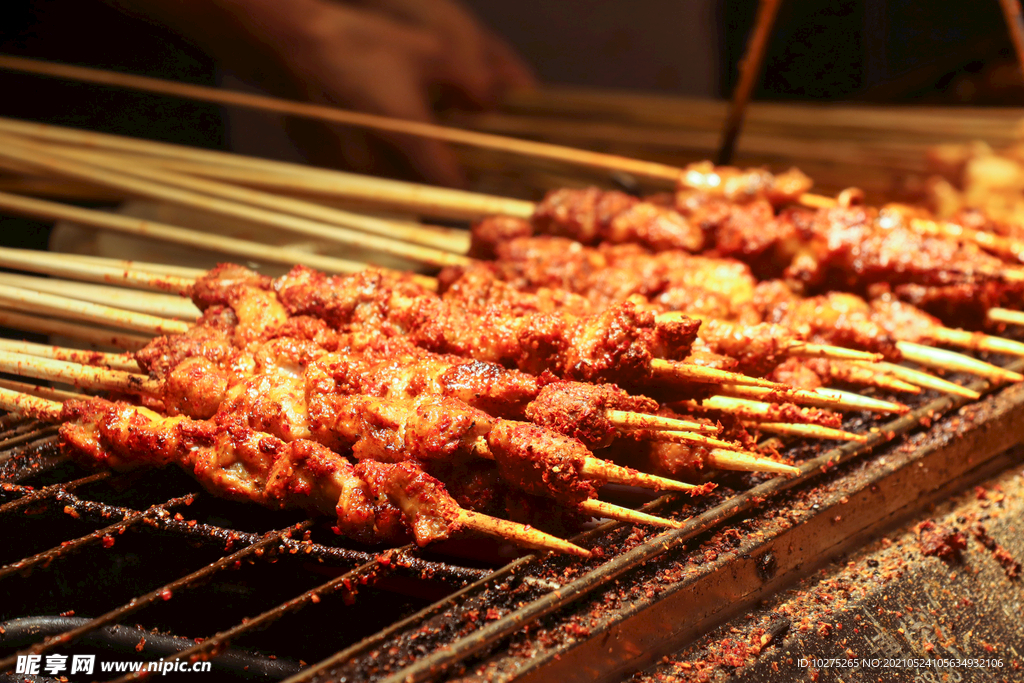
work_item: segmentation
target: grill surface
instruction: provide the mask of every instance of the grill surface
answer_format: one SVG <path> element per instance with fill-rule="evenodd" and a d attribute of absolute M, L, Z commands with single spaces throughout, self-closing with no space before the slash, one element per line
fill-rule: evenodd
<path fill-rule="evenodd" d="M 1024 388 L 1012 387 L 953 414 L 965 402 L 924 396 L 912 414 L 882 425 L 850 420 L 846 427 L 918 435 L 859 457 L 886 439 L 878 432 L 869 446 L 849 445 L 820 453 L 807 443 L 792 447 L 803 462 L 803 475 L 791 480 L 734 474 L 714 495 L 698 498 L 665 496 L 644 507 L 687 522 L 685 528 L 660 534 L 612 522 L 592 530 L 576 540 L 599 551 L 593 561 L 527 555 L 494 570 L 503 548 L 454 544 L 428 552 L 412 547 L 380 551 L 344 545 L 321 523 L 212 498 L 175 470 L 121 474 L 86 472 L 60 457 L 52 427 L 0 417 L 0 516 L 9 542 L 0 549 L 0 578 L 6 598 L 0 610 L 0 671 L 12 671 L 18 654 L 97 653 L 98 661 L 212 657 L 216 680 L 287 678 L 290 683 L 347 680 L 413 681 L 484 674 L 496 680 L 560 678 L 586 680 L 634 669 L 833 553 L 905 509 L 910 501 L 957 480 L 1024 435 Z M 839 499 L 859 501 L 855 522 L 836 522 Z M 807 546 L 764 557 L 787 534 Z M 888 491 L 885 505 L 857 498 Z M 924 432 L 918 421 L 951 415 Z M 132 676 L 96 675 L 99 680 L 129 680 Z"/>

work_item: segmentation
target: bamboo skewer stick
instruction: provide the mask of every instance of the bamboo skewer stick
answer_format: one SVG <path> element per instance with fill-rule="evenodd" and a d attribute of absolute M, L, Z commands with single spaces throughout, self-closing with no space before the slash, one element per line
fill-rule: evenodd
<path fill-rule="evenodd" d="M 1024 16 L 1022 16 L 1021 8 L 1018 0 L 1000 0 L 1000 3 L 1011 39 L 1014 46 L 1018 64 L 1018 68 L 1024 75 Z"/>
<path fill-rule="evenodd" d="M 0 118 L 0 130 L 37 139 L 141 155 L 172 170 L 260 188 L 353 200 L 370 201 L 427 215 L 458 219 L 471 219 L 489 215 L 509 215 L 527 218 L 531 216 L 535 205 L 531 202 L 452 189 L 324 169 L 218 151 L 206 150 L 184 146 L 10 119 Z"/>
<path fill-rule="evenodd" d="M 35 385 L 28 383 L 4 379 L 0 379 L 0 389 L 4 389 L 51 401 L 60 402 L 71 399 L 80 399 L 85 397 L 84 394 Z"/>
<path fill-rule="evenodd" d="M 62 406 L 59 401 L 24 394 L 19 392 L 4 388 L 0 388 L 0 409 L 12 413 L 22 414 L 43 421 L 56 423 L 60 421 Z"/>
<path fill-rule="evenodd" d="M 136 394 L 157 395 L 162 384 L 145 376 L 106 368 L 101 368 L 70 362 L 24 355 L 7 351 L 0 351 L 0 372 L 35 378 L 40 380 L 57 381 L 81 388 L 125 392 Z"/>
<path fill-rule="evenodd" d="M 463 509 L 458 509 L 456 522 L 463 527 L 489 535 L 516 542 L 524 546 L 590 558 L 590 552 L 572 543 L 522 524 Z M 10 412 L 27 415 L 48 422 L 61 422 L 62 406 L 60 402 L 0 388 L 0 409 Z M 146 409 L 136 408 L 140 415 L 153 419 L 154 415 Z"/>
<path fill-rule="evenodd" d="M 672 528 L 681 528 L 683 523 L 628 508 L 623 507 L 595 499 L 589 499 L 580 504 L 581 510 L 595 517 L 613 519 L 638 524 Z"/>
<path fill-rule="evenodd" d="M 0 304 L 24 311 L 62 315 L 77 320 L 119 326 L 123 328 L 155 335 L 183 333 L 192 327 L 189 323 L 124 310 L 116 308 L 34 291 L 29 289 L 0 284 Z"/>
<path fill-rule="evenodd" d="M 758 430 L 771 433 L 802 438 L 814 438 L 818 439 L 867 443 L 868 439 L 867 435 L 857 434 L 842 430 L 816 425 L 789 423 L 759 422 L 745 421 L 740 424 L 748 430 Z"/>
<path fill-rule="evenodd" d="M 644 437 L 656 441 L 695 443 L 707 448 L 703 455 L 705 464 L 716 468 L 737 471 L 760 472 L 782 474 L 793 474 L 791 467 L 749 451 L 743 450 L 736 444 L 685 432 L 672 431 L 646 432 Z"/>
<path fill-rule="evenodd" d="M 0 326 L 31 332 L 61 336 L 85 342 L 97 346 L 118 348 L 132 351 L 141 349 L 153 339 L 150 338 L 127 334 L 51 319 L 28 315 L 0 309 Z"/>
<path fill-rule="evenodd" d="M 352 273 L 365 269 L 365 264 L 311 253 L 286 247 L 277 247 L 178 227 L 139 219 L 0 192 L 0 207 L 24 215 L 53 220 L 67 220 L 92 227 L 160 240 L 261 262 L 287 265 L 302 264 L 328 272 Z M 164 276 L 154 275 L 151 281 L 156 287 L 164 280 Z"/>
<path fill-rule="evenodd" d="M 891 391 L 903 393 L 919 394 L 923 391 L 921 387 L 905 381 L 891 375 L 876 371 L 870 364 L 854 365 L 847 361 L 843 361 L 844 365 L 834 368 L 834 375 L 842 381 L 846 381 L 860 385 L 871 386 Z"/>
<path fill-rule="evenodd" d="M 736 471 L 752 471 L 779 474 L 790 476 L 797 476 L 800 472 L 799 468 L 767 458 L 733 451 L 716 449 L 709 452 L 705 460 L 707 464 L 718 469 Z"/>
<path fill-rule="evenodd" d="M 546 551 L 576 556 L 587 559 L 591 557 L 590 551 L 569 542 L 526 525 L 461 508 L 457 512 L 457 523 L 465 528 L 494 537 L 511 541 L 523 546 Z"/>
<path fill-rule="evenodd" d="M 720 396 L 712 396 L 701 401 L 689 400 L 681 402 L 682 405 L 698 410 L 710 410 L 720 412 L 741 418 L 741 424 L 748 428 L 760 428 L 765 425 L 764 431 L 778 431 L 778 425 L 785 429 L 792 427 L 790 431 L 778 432 L 809 438 L 820 438 L 849 441 L 862 441 L 862 436 L 853 433 L 813 424 L 791 423 L 780 423 L 772 421 L 778 417 L 776 406 L 764 402 L 739 398 Z"/>
<path fill-rule="evenodd" d="M 909 342 L 901 341 L 896 343 L 898 349 L 905 359 L 922 365 L 951 371 L 969 373 L 996 382 L 1019 382 L 1024 381 L 1024 375 L 957 353 Z"/>
<path fill-rule="evenodd" d="M 1024 325 L 1024 312 L 997 307 L 989 309 L 987 313 L 988 319 L 993 322 L 1018 325 Z"/>
<path fill-rule="evenodd" d="M 792 389 L 782 392 L 777 392 L 759 387 L 732 385 L 722 385 L 721 389 L 722 393 L 733 397 L 760 400 L 770 398 L 774 395 L 786 401 L 797 404 L 831 409 L 901 414 L 908 412 L 909 408 L 903 404 L 876 399 L 831 388 L 821 388 L 812 390 Z"/>
<path fill-rule="evenodd" d="M 139 264 L 130 261 L 118 262 L 110 258 L 108 263 L 85 262 L 72 260 L 66 255 L 34 250 L 0 247 L 0 266 L 15 269 L 44 274 L 102 283 L 114 283 L 129 287 L 140 288 L 149 288 L 178 293 L 185 292 L 196 274 L 189 280 L 173 275 L 164 275 L 159 279 L 154 280 L 150 274 L 138 276 Z M 205 272 L 196 269 L 197 275 Z"/>
<path fill-rule="evenodd" d="M 116 370 L 131 372 L 139 372 L 139 367 L 135 360 L 126 354 L 117 354 L 94 351 L 64 348 L 56 346 L 0 338 L 0 350 L 8 352 L 70 362 L 84 365 L 101 366 Z"/>
<path fill-rule="evenodd" d="M 0 157 L 17 159 L 59 174 L 84 179 L 144 196 L 277 228 L 334 243 L 363 248 L 437 267 L 466 264 L 465 257 L 409 244 L 396 240 L 386 239 L 291 215 L 285 214 L 163 183 L 156 182 L 88 163 L 80 162 L 50 148 L 0 134 Z M 233 187 L 217 183 L 224 188 Z"/>
<path fill-rule="evenodd" d="M 154 275 L 166 277 L 181 278 L 188 286 L 196 279 L 206 273 L 205 269 L 187 267 L 169 264 L 153 263 L 81 254 L 65 253 L 54 254 L 64 261 L 76 264 L 97 265 L 134 273 L 141 273 L 150 278 Z M 156 288 L 159 286 L 159 281 L 148 286 Z M 142 287 L 146 285 L 141 281 L 137 286 Z M 53 255 L 51 252 L 44 252 Z"/>
<path fill-rule="evenodd" d="M 746 52 L 740 64 L 740 77 L 735 89 L 723 132 L 718 155 L 718 164 L 725 165 L 730 163 L 742 125 L 747 105 L 763 65 L 763 61 L 781 0 L 760 0 L 755 26 L 747 45 Z"/>
<path fill-rule="evenodd" d="M 1019 356 L 1024 356 L 1024 343 L 1000 337 L 958 329 L 936 326 L 929 330 L 928 333 L 932 340 L 938 343 L 981 351 Z"/>
<path fill-rule="evenodd" d="M 733 451 L 744 451 L 740 444 L 731 442 L 701 434 L 686 431 L 668 430 L 662 430 L 646 431 L 643 432 L 643 438 L 655 441 L 684 442 L 697 444 L 711 448 Z"/>
<path fill-rule="evenodd" d="M 438 125 L 343 110 L 332 107 L 305 103 L 96 69 L 52 63 L 0 54 L 0 69 L 152 92 L 185 98 L 268 111 L 383 131 L 410 135 L 576 164 L 613 171 L 625 172 L 647 177 L 678 181 L 681 173 L 678 168 L 654 162 L 648 162 L 607 154 L 447 127 Z"/>
<path fill-rule="evenodd" d="M 924 234 L 969 241 L 1006 258 L 1010 258 L 1019 261 L 1024 260 L 1024 241 L 1007 237 L 993 233 L 969 228 L 955 223 L 917 218 L 910 218 L 909 225 L 914 231 Z"/>
<path fill-rule="evenodd" d="M 699 422 L 674 418 L 658 415 L 645 415 L 627 411 L 607 410 L 604 415 L 611 421 L 613 425 L 621 429 L 672 430 L 678 431 L 708 433 L 719 433 L 723 430 L 720 425 Z"/>
<path fill-rule="evenodd" d="M 786 350 L 790 355 L 800 357 L 808 357 L 825 358 L 837 360 L 860 361 L 876 362 L 882 360 L 882 354 L 873 353 L 831 345 L 797 341 L 788 346 Z"/>
<path fill-rule="evenodd" d="M 200 317 L 201 313 L 189 299 L 178 296 L 100 285 L 88 284 L 67 280 L 4 273 L 0 273 L 0 284 L 7 285 L 94 303 L 102 303 L 125 310 L 151 314 L 160 317 L 194 321 Z"/>
<path fill-rule="evenodd" d="M 652 359 L 651 368 L 655 375 L 662 378 L 671 378 L 700 383 L 711 384 L 732 383 L 778 390 L 788 388 L 787 385 L 761 378 L 753 377 L 734 372 L 721 370 L 678 361 L 669 361 L 661 359 Z"/>
<path fill-rule="evenodd" d="M 348 230 L 355 230 L 385 238 L 390 242 L 397 240 L 437 249 L 449 248 L 453 234 L 465 236 L 465 232 L 433 226 L 414 227 L 399 222 L 341 210 L 289 197 L 285 197 L 217 181 L 193 176 L 136 162 L 126 167 L 122 159 L 94 150 L 72 149 L 47 145 L 47 149 L 60 156 L 75 159 L 88 164 L 168 185 L 282 213 L 305 218 L 321 223 L 347 229 L 337 233 L 339 243 L 349 245 L 356 236 Z M 377 243 L 366 236 L 367 248 Z"/>
<path fill-rule="evenodd" d="M 941 392 L 965 397 L 974 400 L 980 398 L 980 393 L 952 382 L 918 370 L 887 362 L 880 363 L 865 366 L 885 372 L 893 376 L 921 387 L 935 390 Z"/>

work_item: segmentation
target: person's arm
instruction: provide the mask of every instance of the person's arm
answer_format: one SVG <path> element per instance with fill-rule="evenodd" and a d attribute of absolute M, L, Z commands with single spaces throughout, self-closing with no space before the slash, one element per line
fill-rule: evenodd
<path fill-rule="evenodd" d="M 469 16 L 443 0 L 423 0 L 421 16 L 414 14 L 415 0 L 404 0 L 406 8 L 391 0 L 392 7 L 351 6 L 323 0 L 115 0 L 120 7 L 172 28 L 193 42 L 239 76 L 277 94 L 408 119 L 429 120 L 431 91 L 437 86 L 455 89 L 472 102 L 487 103 L 505 86 L 529 82 L 528 71 L 508 58 L 487 56 L 503 48 Z M 458 185 L 462 176 L 452 151 L 436 141 L 385 135 L 421 176 L 439 182 Z M 340 155 L 359 168 L 373 162 L 374 152 L 359 144 L 363 137 L 344 130 L 328 136 L 325 126 L 306 125 L 294 127 L 317 162 L 326 162 L 331 155 Z"/>

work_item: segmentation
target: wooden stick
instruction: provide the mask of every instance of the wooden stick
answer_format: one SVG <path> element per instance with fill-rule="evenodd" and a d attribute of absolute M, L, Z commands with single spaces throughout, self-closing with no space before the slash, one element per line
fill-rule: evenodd
<path fill-rule="evenodd" d="M 23 215 L 52 220 L 66 220 L 97 228 L 159 240 L 257 261 L 285 265 L 303 264 L 326 272 L 341 273 L 353 273 L 366 269 L 365 263 L 324 256 L 286 247 L 278 247 L 124 216 L 4 193 L 0 192 L 0 207 Z M 155 288 L 166 278 L 162 275 L 156 275 L 149 280 Z M 434 284 L 434 280 L 430 279 L 427 284 Z"/>
<path fill-rule="evenodd" d="M 952 382 L 918 370 L 887 362 L 881 362 L 867 367 L 888 373 L 907 382 L 926 388 L 945 393 L 962 396 L 974 400 L 980 398 L 980 393 Z"/>
<path fill-rule="evenodd" d="M 979 333 L 974 333 L 959 329 L 955 329 L 939 326 L 935 326 L 927 332 L 935 342 L 980 351 L 1018 356 L 1024 356 L 1024 343 L 996 336 Z"/>
<path fill-rule="evenodd" d="M 348 246 L 363 248 L 437 267 L 467 264 L 466 258 L 458 255 L 387 239 L 249 205 L 150 180 L 71 159 L 62 152 L 6 135 L 0 135 L 0 157 L 19 159 L 58 174 L 84 179 L 111 187 L 117 187 L 133 194 L 186 206 Z M 222 188 L 233 187 L 217 183 Z M 214 181 L 196 181 L 210 183 Z"/>
<path fill-rule="evenodd" d="M 910 218 L 909 227 L 916 232 L 929 235 L 973 242 L 978 245 L 1005 258 L 1011 258 L 1019 261 L 1024 260 L 1024 241 L 1007 237 L 993 233 L 971 229 L 955 223 L 917 218 Z"/>
<path fill-rule="evenodd" d="M 139 350 L 151 342 L 151 338 L 127 334 L 45 318 L 17 313 L 0 309 L 0 326 L 31 332 L 61 336 L 86 342 L 95 346 L 119 348 L 131 351 Z"/>
<path fill-rule="evenodd" d="M 779 405 L 755 400 L 723 396 L 711 396 L 700 401 L 694 400 L 683 400 L 681 404 L 699 412 L 712 411 L 720 412 L 740 419 L 774 421 L 780 419 Z M 812 414 L 808 415 L 801 410 L 799 415 L 786 415 L 791 420 L 803 420 L 807 422 L 812 422 L 821 417 Z"/>
<path fill-rule="evenodd" d="M 114 370 L 83 365 L 76 363 L 24 355 L 0 350 L 0 372 L 50 381 L 58 381 L 77 387 L 89 389 L 109 390 L 137 394 L 158 395 L 162 385 L 159 380 L 153 380 L 145 376 Z"/>
<path fill-rule="evenodd" d="M 1011 310 L 1009 309 L 996 307 L 988 310 L 987 315 L 988 319 L 993 322 L 1020 325 L 1024 325 L 1024 312 Z"/>
<path fill-rule="evenodd" d="M 215 151 L 4 118 L 0 117 L 0 130 L 45 140 L 147 156 L 171 169 L 204 177 L 268 189 L 378 203 L 390 207 L 398 207 L 426 215 L 465 220 L 491 215 L 506 215 L 530 218 L 536 206 L 531 202 L 453 189 L 381 178 Z"/>
<path fill-rule="evenodd" d="M 183 321 L 172 320 L 102 305 L 6 285 L 0 285 L 0 304 L 23 311 L 48 313 L 66 316 L 76 320 L 98 323 L 156 335 L 169 334 L 180 334 L 191 328 L 190 324 Z"/>
<path fill-rule="evenodd" d="M 797 404 L 831 409 L 883 413 L 905 414 L 910 409 L 903 404 L 871 398 L 852 393 L 830 388 L 821 388 L 813 390 L 794 389 L 784 392 L 775 392 L 758 387 L 731 385 L 722 385 L 721 390 L 723 394 L 735 397 L 759 400 L 776 399 Z"/>
<path fill-rule="evenodd" d="M 690 432 L 713 433 L 719 433 L 723 428 L 719 425 L 680 419 L 663 416 L 616 410 L 605 410 L 605 416 L 615 426 L 621 429 L 671 430 Z"/>
<path fill-rule="evenodd" d="M 589 558 L 591 554 L 589 551 L 569 542 L 526 525 L 459 508 L 456 521 L 459 525 L 477 532 L 502 539 L 509 540 L 526 547 Z"/>
<path fill-rule="evenodd" d="M 788 388 L 787 385 L 762 378 L 751 377 L 743 374 L 706 367 L 679 361 L 670 361 L 662 359 L 652 359 L 651 368 L 656 377 L 678 379 L 678 380 L 708 384 L 730 383 L 740 385 L 745 385 L 777 390 Z"/>
<path fill-rule="evenodd" d="M 108 267 L 124 271 L 130 271 L 144 274 L 151 277 L 153 275 L 178 278 L 190 284 L 199 277 L 205 274 L 208 270 L 167 264 L 153 263 L 96 256 L 82 254 L 41 252 L 59 257 L 63 261 Z M 139 282 L 138 286 L 143 288 L 144 284 Z"/>
<path fill-rule="evenodd" d="M 786 349 L 789 355 L 799 357 L 816 357 L 840 360 L 856 360 L 873 362 L 882 360 L 884 356 L 880 354 L 830 345 L 799 341 L 791 344 Z"/>
<path fill-rule="evenodd" d="M 129 372 L 140 372 L 139 366 L 133 358 L 126 354 L 116 354 L 85 350 L 65 348 L 57 346 L 0 338 L 0 350 L 14 353 L 70 362 L 84 365 L 99 366 Z"/>
<path fill-rule="evenodd" d="M 718 163 L 722 165 L 730 164 L 746 110 L 752 91 L 761 72 L 764 57 L 781 0 L 760 0 L 755 26 L 746 47 L 746 52 L 740 64 L 740 77 L 733 94 L 733 98 L 725 124 L 718 155 Z"/>
<path fill-rule="evenodd" d="M 0 273 L 0 284 L 13 286 L 33 291 L 48 293 L 83 301 L 102 303 L 126 310 L 163 317 L 194 321 L 200 317 L 201 313 L 189 299 L 178 296 L 101 285 L 89 284 L 67 280 L 6 273 Z"/>
<path fill-rule="evenodd" d="M 123 286 L 168 291 L 180 294 L 186 291 L 192 281 L 173 275 L 165 275 L 154 281 L 150 275 L 138 276 L 139 264 L 128 261 L 118 262 L 109 258 L 110 263 L 85 262 L 68 258 L 63 254 L 25 249 L 0 247 L 0 266 L 20 270 L 42 274 L 65 277 L 94 282 L 119 284 Z M 204 272 L 192 268 L 200 274 Z"/>
<path fill-rule="evenodd" d="M 904 393 L 919 394 L 923 391 L 920 386 L 904 381 L 889 374 L 878 372 L 868 364 L 862 365 L 855 365 L 849 361 L 840 361 L 828 366 L 831 377 L 840 381 L 879 388 L 891 391 Z"/>
<path fill-rule="evenodd" d="M 1009 32 L 1017 57 L 1018 67 L 1023 75 L 1024 73 L 1024 17 L 1022 17 L 1021 8 L 1018 0 L 1000 0 L 1000 4 L 1006 21 Z"/>
<path fill-rule="evenodd" d="M 612 519 L 626 522 L 672 528 L 681 528 L 682 523 L 628 508 L 623 507 L 595 499 L 589 499 L 580 504 L 581 510 L 595 517 Z"/>
<path fill-rule="evenodd" d="M 424 123 L 342 110 L 337 108 L 293 101 L 89 68 L 52 63 L 4 55 L 0 59 L 0 69 L 145 91 L 185 98 L 268 111 L 337 123 L 491 149 L 532 157 L 548 159 L 676 182 L 680 177 L 680 170 L 671 166 L 546 143 L 523 140 Z"/>
<path fill-rule="evenodd" d="M 1024 375 L 957 353 L 909 342 L 899 341 L 896 346 L 905 359 L 929 367 L 971 374 L 996 382 L 1017 382 L 1024 381 Z"/>
<path fill-rule="evenodd" d="M 29 395 L 5 388 L 0 388 L 0 409 L 8 412 L 22 414 L 37 419 L 49 422 L 59 422 L 62 410 L 62 404 L 56 401 Z"/>
<path fill-rule="evenodd" d="M 335 238 L 327 240 L 350 246 L 359 238 L 351 229 L 385 238 L 382 242 L 364 235 L 366 249 L 378 244 L 390 244 L 397 240 L 448 251 L 452 238 L 440 226 L 425 226 L 418 228 L 396 221 L 383 219 L 333 208 L 310 202 L 189 175 L 136 162 L 126 167 L 123 159 L 103 152 L 46 145 L 46 149 L 60 156 L 78 160 L 88 164 L 156 182 L 282 213 L 302 217 L 341 229 L 325 233 Z M 464 237 L 466 231 L 457 231 Z"/>
<path fill-rule="evenodd" d="M 744 421 L 740 424 L 746 429 L 804 438 L 810 438 L 841 441 L 850 441 L 862 443 L 867 443 L 868 436 L 813 424 L 781 423 Z"/>
<path fill-rule="evenodd" d="M 641 438 L 656 441 L 683 442 L 694 443 L 709 447 L 737 451 L 744 450 L 740 444 L 711 437 L 704 435 L 686 431 L 668 430 L 658 430 L 648 431 L 644 430 Z"/>
<path fill-rule="evenodd" d="M 745 452 L 738 452 L 727 450 L 714 449 L 707 454 L 705 461 L 710 466 L 724 470 L 774 473 L 792 476 L 797 476 L 800 472 L 799 468 L 761 456 Z"/>
<path fill-rule="evenodd" d="M 690 491 L 696 488 L 694 485 L 655 475 L 637 471 L 595 457 L 586 459 L 581 472 L 586 477 L 603 480 L 610 483 L 625 484 L 655 490 Z"/>
<path fill-rule="evenodd" d="M 77 393 L 10 380 L 0 379 L 0 388 L 22 393 L 52 401 L 61 402 L 71 399 L 80 399 L 86 396 L 82 394 Z"/>

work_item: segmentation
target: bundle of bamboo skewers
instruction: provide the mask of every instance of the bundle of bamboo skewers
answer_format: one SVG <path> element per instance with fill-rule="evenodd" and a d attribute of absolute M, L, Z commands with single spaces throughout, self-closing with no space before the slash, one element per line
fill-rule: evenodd
<path fill-rule="evenodd" d="M 0 164 L 14 171 L 30 170 L 41 177 L 71 179 L 81 185 L 171 203 L 269 229 L 304 242 L 303 246 L 271 246 L 235 236 L 217 235 L 0 192 L 0 209 L 130 234 L 262 263 L 285 265 L 302 264 L 330 272 L 358 273 L 367 266 L 363 261 L 317 253 L 330 247 L 361 248 L 376 258 L 383 256 L 422 268 L 473 267 L 468 232 L 380 218 L 351 208 L 384 207 L 413 215 L 463 219 L 500 215 L 529 219 L 538 208 L 531 202 L 369 178 L 293 165 L 0 119 Z M 0 312 L 0 324 L 128 350 L 141 349 L 152 334 L 188 334 L 200 311 L 175 297 L 108 286 L 188 292 L 205 272 L 156 264 L 111 262 L 93 258 L 6 251 L 0 254 L 2 266 L 46 275 L 108 283 L 105 288 L 91 288 L 59 280 L 12 276 L 0 283 L 0 303 L 21 313 Z M 899 404 L 837 391 L 786 389 L 773 382 L 690 364 L 664 364 L 661 369 L 680 381 L 728 385 L 730 394 L 699 398 L 693 407 L 712 405 L 717 414 L 736 413 L 746 429 L 802 436 L 864 440 L 859 436 L 820 424 L 779 422 L 770 405 L 780 401 L 829 408 L 901 412 Z M 144 377 L 130 374 L 139 367 L 125 355 L 85 355 L 70 349 L 9 344 L 1 366 L 8 372 L 95 389 L 159 396 L 161 390 Z M 976 391 L 911 368 L 885 363 L 857 375 L 887 389 L 917 394 L 924 387 L 976 399 Z M 970 357 L 901 341 L 903 356 L 931 367 L 975 374 L 993 382 L 1020 381 L 1022 376 Z M 617 163 L 630 172 L 677 179 L 683 171 L 666 166 L 556 150 L 506 141 L 500 143 L 523 154 L 540 153 L 608 168 Z M 1024 348 L 1004 339 L 938 327 L 933 332 L 942 342 L 1020 355 Z M 786 472 L 785 466 L 752 454 L 729 456 L 730 445 L 717 440 L 716 463 L 738 469 Z M 803 353 L 814 352 L 855 363 L 876 362 L 874 355 L 803 343 Z M 7 408 L 21 407 L 52 419 L 56 408 L 6 395 Z M 66 400 L 69 393 L 7 384 L 49 400 Z M 836 206 L 837 200 L 804 192 L 798 200 L 809 206 Z M 668 429 L 691 443 L 711 443 L 701 430 Z M 416 274 L 404 278 L 427 292 L 437 286 L 435 279 Z M 602 513 L 648 523 L 653 520 L 603 506 Z M 923 220 L 923 227 L 948 237 L 951 227 Z M 643 429 L 657 430 L 654 418 L 633 424 Z M 66 363 L 107 366 L 108 370 L 92 370 Z M 532 536 L 529 543 L 555 547 L 547 540 Z M 1007 265 L 1006 277 L 1013 281 L 1020 273 Z M 346 211 L 329 205 L 332 200 L 346 204 Z M 82 301 L 99 301 L 117 305 L 86 304 Z M 984 237 L 966 234 L 968 240 Z"/>

